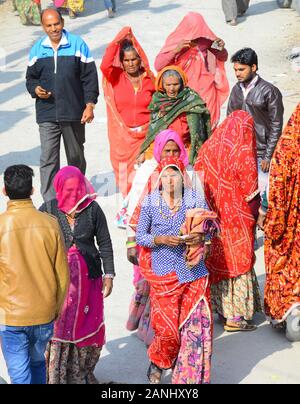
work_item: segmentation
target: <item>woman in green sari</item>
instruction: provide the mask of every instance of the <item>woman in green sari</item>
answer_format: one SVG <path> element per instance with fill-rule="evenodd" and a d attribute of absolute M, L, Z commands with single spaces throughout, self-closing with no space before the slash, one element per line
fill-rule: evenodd
<path fill-rule="evenodd" d="M 18 12 L 20 18 L 23 25 L 40 25 L 41 21 L 40 16 L 41 18 L 41 7 L 40 0 L 13 0 L 13 9 Z"/>
<path fill-rule="evenodd" d="M 168 128 L 173 130 L 180 135 L 186 148 L 189 153 L 189 161 L 192 166 L 198 156 L 198 152 L 202 144 L 211 136 L 211 127 L 210 114 L 205 103 L 196 92 L 187 86 L 187 79 L 185 73 L 177 66 L 168 66 L 159 73 L 156 82 L 156 91 L 153 96 L 152 101 L 149 107 L 151 114 L 150 126 L 145 140 L 141 148 L 141 153 L 137 161 L 141 163 L 146 159 L 152 158 L 153 143 L 157 135 L 162 131 Z"/>

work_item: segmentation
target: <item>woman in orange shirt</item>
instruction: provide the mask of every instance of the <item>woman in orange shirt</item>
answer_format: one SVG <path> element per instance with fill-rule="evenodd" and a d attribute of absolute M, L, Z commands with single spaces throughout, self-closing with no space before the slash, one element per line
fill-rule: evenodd
<path fill-rule="evenodd" d="M 134 165 L 141 146 L 145 139 L 149 124 L 150 116 L 150 112 L 148 108 L 155 90 L 154 83 L 154 76 L 149 67 L 148 60 L 143 50 L 134 36 L 130 27 L 125 27 L 110 44 L 107 48 L 101 64 L 101 70 L 103 74 L 103 84 L 105 99 L 107 104 L 108 126 L 108 133 L 110 145 L 110 155 L 112 164 L 115 174 L 117 183 L 122 193 L 123 197 L 126 197 L 130 189 L 134 175 Z"/>

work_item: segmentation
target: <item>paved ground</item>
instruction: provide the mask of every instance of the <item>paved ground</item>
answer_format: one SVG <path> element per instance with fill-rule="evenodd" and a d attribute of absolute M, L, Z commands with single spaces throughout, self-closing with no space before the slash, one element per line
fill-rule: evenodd
<path fill-rule="evenodd" d="M 300 99 L 299 77 L 292 71 L 289 63 L 286 59 L 292 47 L 300 46 L 299 18 L 293 10 L 279 10 L 273 0 L 260 1 L 253 0 L 249 11 L 236 28 L 225 25 L 219 0 L 135 0 L 119 0 L 118 19 L 107 20 L 102 2 L 87 0 L 86 13 L 78 20 L 70 20 L 66 16 L 66 28 L 80 35 L 88 42 L 99 65 L 105 46 L 124 25 L 131 25 L 150 58 L 152 64 L 167 35 L 179 22 L 185 13 L 191 10 L 201 12 L 216 33 L 225 40 L 230 54 L 241 47 L 250 46 L 256 49 L 259 55 L 260 75 L 277 85 L 283 93 L 287 119 Z M 108 217 L 114 245 L 118 276 L 115 281 L 114 293 L 106 302 L 107 343 L 102 357 L 95 372 L 101 382 L 146 383 L 147 354 L 143 344 L 133 335 L 124 329 L 132 288 L 131 284 L 132 270 L 125 257 L 125 234 L 113 226 L 113 218 L 121 199 L 114 191 L 106 129 L 105 105 L 101 96 L 97 107 L 95 122 L 87 128 L 86 154 L 88 162 L 87 176 L 92 179 L 99 193 L 99 200 Z M 34 200 L 37 206 L 42 202 L 39 193 L 39 136 L 35 122 L 33 101 L 25 91 L 24 76 L 29 48 L 41 35 L 40 27 L 23 27 L 5 3 L 0 5 L 0 150 L 0 175 L 9 164 L 24 163 L 33 167 L 36 173 L 35 186 L 37 190 Z M 212 383 L 300 383 L 300 344 L 290 344 L 283 334 L 272 330 L 261 315 L 255 319 L 260 325 L 256 333 L 231 335 L 223 333 L 220 324 L 216 321 Z M 258 250 L 256 268 L 262 290 L 264 282 L 263 247 Z M 7 378 L 6 369 L 0 354 L 0 376 Z M 227 69 L 232 86 L 235 81 L 230 63 Z M 4 210 L 6 202 L 4 198 L 0 198 L 0 211 Z M 167 376 L 166 383 L 171 379 Z"/>

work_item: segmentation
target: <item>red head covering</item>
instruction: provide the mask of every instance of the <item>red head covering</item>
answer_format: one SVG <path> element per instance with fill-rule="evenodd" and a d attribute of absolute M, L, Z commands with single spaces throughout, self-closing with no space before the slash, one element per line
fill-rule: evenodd
<path fill-rule="evenodd" d="M 130 41 L 135 49 L 141 60 L 142 65 L 150 78 L 154 81 L 154 76 L 150 68 L 149 62 L 147 57 L 142 47 L 133 33 L 132 28 L 127 26 L 122 29 L 117 35 L 109 46 L 116 43 L 120 44 L 116 51 L 114 58 L 113 65 L 115 67 L 124 68 L 120 59 L 120 51 L 125 41 Z"/>
<path fill-rule="evenodd" d="M 185 167 L 188 166 L 189 162 L 188 154 L 187 153 L 181 137 L 178 133 L 170 129 L 168 129 L 161 132 L 156 136 L 154 144 L 154 156 L 158 164 L 161 160 L 161 155 L 164 148 L 169 141 L 174 141 L 178 146 L 180 150 L 180 156 L 179 158 L 183 163 Z"/>
<path fill-rule="evenodd" d="M 211 40 L 213 42 L 218 38 L 211 30 L 208 26 L 204 18 L 201 14 L 193 12 L 189 12 L 183 19 L 174 32 L 169 35 L 164 46 L 161 51 L 161 53 L 166 53 L 175 49 L 178 45 L 179 41 L 183 39 L 188 40 L 194 40 L 204 38 Z"/>
<path fill-rule="evenodd" d="M 174 63 L 183 69 L 188 79 L 188 86 L 197 92 L 206 103 L 211 114 L 211 118 L 213 127 L 218 123 L 220 116 L 220 111 L 221 107 L 226 100 L 230 92 L 229 83 L 226 76 L 225 65 L 224 61 L 217 59 L 214 53 L 210 51 L 210 46 L 218 37 L 211 31 L 202 15 L 194 12 L 189 12 L 183 19 L 174 32 L 170 34 L 165 43 L 158 56 L 169 53 L 175 49 L 182 40 L 189 40 L 204 39 L 204 45 L 198 45 L 198 47 L 187 49 L 176 56 Z M 207 52 L 207 67 L 202 53 L 202 57 L 200 51 Z"/>
<path fill-rule="evenodd" d="M 69 214 L 74 212 L 79 213 L 87 207 L 92 201 L 96 199 L 97 195 L 94 190 L 91 184 L 81 172 L 78 168 L 72 166 L 68 166 L 61 169 L 56 175 L 53 183 L 56 194 L 56 198 L 58 202 L 58 208 L 65 213 Z"/>
<path fill-rule="evenodd" d="M 185 167 L 183 163 L 179 158 L 173 157 L 166 157 L 160 162 L 155 172 L 150 178 L 148 185 L 148 193 L 152 192 L 160 185 L 161 177 L 164 171 L 168 169 L 169 168 L 173 168 L 178 169 L 183 179 L 185 188 L 186 187 L 191 187 L 191 183 L 189 178 L 186 172 Z"/>

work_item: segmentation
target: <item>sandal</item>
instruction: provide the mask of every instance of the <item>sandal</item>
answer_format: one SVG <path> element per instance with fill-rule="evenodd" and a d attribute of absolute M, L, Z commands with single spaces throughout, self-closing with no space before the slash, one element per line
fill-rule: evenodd
<path fill-rule="evenodd" d="M 159 384 L 161 380 L 163 369 L 162 369 L 157 366 L 152 362 L 151 362 L 147 372 L 147 376 L 149 380 L 150 384 Z"/>
<path fill-rule="evenodd" d="M 258 326 L 249 324 L 244 320 L 245 321 L 233 322 L 227 322 L 224 326 L 224 330 L 228 332 L 233 332 L 246 331 L 254 331 L 258 328 L 256 327 Z"/>

